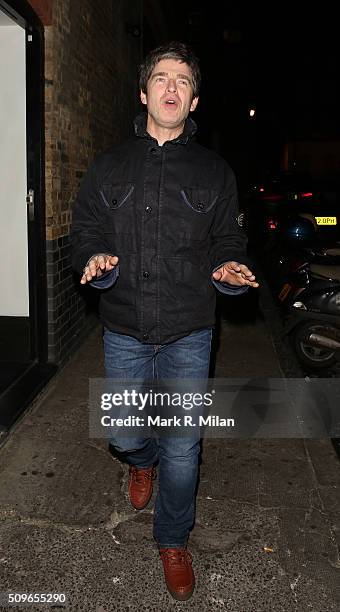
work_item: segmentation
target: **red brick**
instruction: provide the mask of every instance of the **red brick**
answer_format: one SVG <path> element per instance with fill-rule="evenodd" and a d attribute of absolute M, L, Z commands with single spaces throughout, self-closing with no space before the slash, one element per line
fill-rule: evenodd
<path fill-rule="evenodd" d="M 44 26 L 48 26 L 52 24 L 53 8 L 53 0 L 28 0 L 33 9 L 40 19 Z"/>

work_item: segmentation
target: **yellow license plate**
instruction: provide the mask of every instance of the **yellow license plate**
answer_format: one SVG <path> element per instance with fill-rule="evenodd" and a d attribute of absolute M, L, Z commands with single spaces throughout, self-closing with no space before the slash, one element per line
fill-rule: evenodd
<path fill-rule="evenodd" d="M 337 217 L 333 216 L 332 217 L 318 216 L 319 217 L 315 217 L 318 226 L 319 225 L 336 225 L 337 223 Z"/>

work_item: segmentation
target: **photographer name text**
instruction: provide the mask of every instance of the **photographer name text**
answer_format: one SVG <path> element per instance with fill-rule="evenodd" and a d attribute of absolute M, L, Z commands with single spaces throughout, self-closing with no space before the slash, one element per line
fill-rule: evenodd
<path fill-rule="evenodd" d="M 108 415 L 104 415 L 101 419 L 102 426 L 107 427 L 143 427 L 147 426 L 166 427 L 206 427 L 235 427 L 235 422 L 233 418 L 222 418 L 218 415 L 209 415 L 205 417 L 201 415 L 198 416 L 198 421 L 197 423 L 192 415 L 185 415 L 182 417 L 175 416 L 167 418 L 162 417 L 158 415 L 154 416 L 148 415 L 146 418 L 138 416 L 130 415 L 124 418 L 113 418 Z"/>

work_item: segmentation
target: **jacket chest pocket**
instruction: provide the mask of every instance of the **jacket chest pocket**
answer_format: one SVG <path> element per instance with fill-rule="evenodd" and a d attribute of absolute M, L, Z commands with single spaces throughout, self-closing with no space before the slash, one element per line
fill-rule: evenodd
<path fill-rule="evenodd" d="M 180 191 L 180 208 L 177 221 L 179 230 L 185 239 L 191 241 L 207 241 L 212 223 L 215 215 L 216 205 L 218 198 L 218 191 L 209 188 L 195 187 L 183 187 Z"/>
<path fill-rule="evenodd" d="M 107 235 L 107 239 L 117 255 L 126 252 L 136 252 L 137 247 L 136 230 L 136 222 L 134 200 L 134 184 L 130 182 L 120 183 L 106 183 L 102 184 L 99 191 L 105 213 L 105 229 L 104 231 Z"/>
<path fill-rule="evenodd" d="M 117 183 L 115 184 L 112 183 L 108 184 L 103 184 L 100 190 L 100 194 L 104 204 L 108 209 L 114 211 L 119 209 L 125 205 L 129 203 L 131 204 L 133 199 L 132 197 L 134 190 L 134 185 L 131 183 Z"/>
<path fill-rule="evenodd" d="M 218 198 L 218 191 L 207 188 L 195 187 L 183 187 L 180 192 L 182 198 L 185 203 L 191 210 L 199 215 L 205 215 L 213 210 Z"/>

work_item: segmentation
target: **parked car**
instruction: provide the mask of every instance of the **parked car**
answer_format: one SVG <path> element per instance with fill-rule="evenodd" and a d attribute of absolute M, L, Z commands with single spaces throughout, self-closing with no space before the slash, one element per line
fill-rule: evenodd
<path fill-rule="evenodd" d="M 250 187 L 243 199 L 243 225 L 248 235 L 250 245 L 260 252 L 265 253 L 269 249 L 286 222 L 297 215 L 305 215 L 307 219 L 312 221 L 316 230 L 316 238 L 323 243 L 332 242 L 340 239 L 340 183 L 330 179 L 326 181 L 317 181 L 308 175 L 294 172 L 281 172 L 274 175 L 267 176 Z"/>

